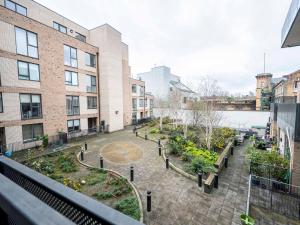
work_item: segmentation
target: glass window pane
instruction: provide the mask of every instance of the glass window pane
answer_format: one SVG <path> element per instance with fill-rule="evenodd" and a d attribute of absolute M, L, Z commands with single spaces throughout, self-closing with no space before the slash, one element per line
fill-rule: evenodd
<path fill-rule="evenodd" d="M 33 126 L 33 138 L 41 137 L 43 134 L 43 125 L 41 124 L 36 124 L 34 125 Z"/>
<path fill-rule="evenodd" d="M 25 77 L 28 77 L 28 63 L 22 62 L 19 61 L 18 63 L 18 67 L 19 75 L 22 76 L 21 79 L 29 79 Z"/>
<path fill-rule="evenodd" d="M 73 120 L 69 120 L 68 122 L 67 120 L 67 126 L 69 127 L 73 127 Z"/>
<path fill-rule="evenodd" d="M 27 32 L 28 38 L 28 43 L 29 45 L 37 47 L 37 35 L 31 32 Z"/>
<path fill-rule="evenodd" d="M 55 22 L 53 22 L 53 28 L 57 30 L 59 30 L 59 25 Z"/>
<path fill-rule="evenodd" d="M 95 76 L 91 76 L 91 84 L 92 86 L 96 86 L 96 77 Z"/>
<path fill-rule="evenodd" d="M 64 46 L 64 64 L 70 66 L 71 66 L 70 51 L 70 47 L 65 45 Z"/>
<path fill-rule="evenodd" d="M 65 84 L 71 85 L 72 84 L 72 80 L 71 73 L 70 71 L 65 71 Z"/>
<path fill-rule="evenodd" d="M 30 103 L 30 95 L 28 94 L 20 94 L 20 102 L 23 103 Z"/>
<path fill-rule="evenodd" d="M 71 58 L 76 59 L 77 59 L 77 50 L 73 48 L 71 48 Z"/>
<path fill-rule="evenodd" d="M 71 96 L 67 96 L 66 99 L 66 105 L 67 115 L 72 115 L 73 114 L 72 107 L 72 97 Z"/>
<path fill-rule="evenodd" d="M 78 77 L 77 73 L 73 72 L 72 73 L 72 85 L 78 85 Z"/>
<path fill-rule="evenodd" d="M 79 106 L 79 97 L 77 96 L 73 96 L 73 106 Z"/>
<path fill-rule="evenodd" d="M 63 33 L 67 33 L 67 31 L 66 27 L 62 26 L 60 26 L 60 31 Z"/>
<path fill-rule="evenodd" d="M 71 59 L 71 66 L 73 67 L 77 67 L 77 59 Z"/>
<path fill-rule="evenodd" d="M 90 54 L 86 53 L 85 56 L 85 65 L 89 66 L 90 64 Z"/>
<path fill-rule="evenodd" d="M 18 28 L 16 28 L 16 39 L 17 49 L 17 53 L 20 54 L 27 55 L 27 46 L 26 35 L 26 31 L 22 29 Z"/>
<path fill-rule="evenodd" d="M 40 95 L 32 95 L 32 103 L 40 103 Z"/>
<path fill-rule="evenodd" d="M 20 14 L 21 14 L 25 16 L 27 16 L 27 9 L 24 7 L 20 5 L 16 5 L 16 11 Z"/>
<path fill-rule="evenodd" d="M 14 11 L 17 10 L 15 9 L 16 5 L 16 4 L 8 0 L 6 0 L 5 3 L 6 8 L 10 9 Z"/>
<path fill-rule="evenodd" d="M 80 122 L 80 120 L 74 120 L 74 126 L 79 126 Z"/>
<path fill-rule="evenodd" d="M 30 125 L 25 125 L 23 126 L 22 127 L 23 139 L 24 141 L 28 141 L 32 140 L 32 135 L 33 137 L 32 132 L 32 126 Z"/>
<path fill-rule="evenodd" d="M 30 80 L 39 81 L 39 65 L 35 64 L 29 64 L 30 78 Z"/>
<path fill-rule="evenodd" d="M 2 93 L 0 93 L 0 112 L 3 112 L 3 106 Z"/>
<path fill-rule="evenodd" d="M 35 58 L 38 58 L 38 52 L 36 47 L 28 46 L 28 56 Z"/>

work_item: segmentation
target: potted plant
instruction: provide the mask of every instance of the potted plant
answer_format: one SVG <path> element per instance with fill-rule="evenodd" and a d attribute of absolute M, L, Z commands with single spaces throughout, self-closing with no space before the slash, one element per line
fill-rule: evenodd
<path fill-rule="evenodd" d="M 248 215 L 244 214 L 243 213 L 240 217 L 241 221 L 242 224 L 245 225 L 254 225 L 255 223 L 255 219 Z"/>

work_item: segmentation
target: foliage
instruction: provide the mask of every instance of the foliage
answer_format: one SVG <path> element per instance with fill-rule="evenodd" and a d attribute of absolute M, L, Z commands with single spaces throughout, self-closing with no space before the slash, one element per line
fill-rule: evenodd
<path fill-rule="evenodd" d="M 160 132 L 158 128 L 152 128 L 150 131 L 151 134 L 158 134 Z"/>
<path fill-rule="evenodd" d="M 91 169 L 89 175 L 85 178 L 86 180 L 87 185 L 94 185 L 98 183 L 101 183 L 106 180 L 107 176 L 107 172 L 103 170 L 97 169 Z"/>
<path fill-rule="evenodd" d="M 50 174 L 54 173 L 54 167 L 53 163 L 48 160 L 45 158 L 41 158 L 37 160 L 36 160 L 31 163 L 31 167 L 35 170 L 44 174 Z"/>
<path fill-rule="evenodd" d="M 164 117 L 162 121 L 163 124 L 167 124 L 172 123 L 172 119 L 171 121 L 170 117 Z"/>
<path fill-rule="evenodd" d="M 266 148 L 266 143 L 262 140 L 257 140 L 259 141 L 255 141 L 254 146 L 255 148 L 263 150 L 266 150 L 267 146 Z"/>
<path fill-rule="evenodd" d="M 81 187 L 81 186 L 80 182 L 75 181 L 70 178 L 64 178 L 63 183 L 64 185 L 69 187 L 75 190 L 76 191 L 80 191 Z"/>
<path fill-rule="evenodd" d="M 153 127 L 157 125 L 157 120 L 150 120 L 152 121 L 148 122 L 148 126 L 151 127 Z"/>
<path fill-rule="evenodd" d="M 159 139 L 163 140 L 167 138 L 165 135 L 163 135 L 159 137 L 161 138 Z"/>
<path fill-rule="evenodd" d="M 235 135 L 235 130 L 227 127 L 223 127 L 221 128 L 214 128 L 212 136 L 211 145 L 214 148 L 219 149 L 223 149 L 225 147 L 226 143 L 226 141 L 230 138 L 234 137 Z"/>
<path fill-rule="evenodd" d="M 58 173 L 52 173 L 54 174 L 49 174 L 49 176 L 50 178 L 55 180 L 61 183 L 63 183 L 64 179 L 63 175 Z"/>
<path fill-rule="evenodd" d="M 48 145 L 49 140 L 48 135 L 43 135 L 42 138 L 43 147 L 47 147 Z"/>
<path fill-rule="evenodd" d="M 189 172 L 196 173 L 201 172 L 206 174 L 207 173 L 212 172 L 216 172 L 216 168 L 214 166 L 213 162 L 206 159 L 200 156 L 196 156 L 198 157 L 193 158 L 191 162 L 191 163 L 186 166 L 186 170 Z"/>
<path fill-rule="evenodd" d="M 78 169 L 78 167 L 73 156 L 70 154 L 60 154 L 57 161 L 59 165 L 59 168 L 64 172 L 68 173 L 72 172 L 76 172 Z"/>
<path fill-rule="evenodd" d="M 119 201 L 115 204 L 115 209 L 116 209 L 121 212 L 129 216 L 130 216 L 135 219 L 138 220 L 140 219 L 140 214 L 139 205 L 137 199 L 134 197 L 130 197 L 123 199 Z"/>
<path fill-rule="evenodd" d="M 247 153 L 248 160 L 249 158 L 251 162 L 251 172 L 255 175 L 265 177 L 271 176 L 272 178 L 277 180 L 279 181 L 286 182 L 289 168 L 289 160 L 285 159 L 285 158 L 275 151 L 265 151 L 259 150 L 252 146 L 248 146 Z"/>
<path fill-rule="evenodd" d="M 200 157 L 204 159 L 210 163 L 213 164 L 215 163 L 218 157 L 217 153 L 205 149 L 201 149 L 194 147 L 187 147 L 184 152 L 182 156 L 182 159 L 185 161 L 191 161 L 195 158 Z"/>

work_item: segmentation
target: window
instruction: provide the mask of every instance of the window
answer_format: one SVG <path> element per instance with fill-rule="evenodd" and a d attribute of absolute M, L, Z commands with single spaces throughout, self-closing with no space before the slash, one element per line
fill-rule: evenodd
<path fill-rule="evenodd" d="M 43 124 L 32 124 L 28 125 L 24 125 L 22 126 L 23 140 L 24 142 L 28 142 L 37 140 L 39 137 L 43 136 Z"/>
<path fill-rule="evenodd" d="M 154 102 L 153 104 L 153 99 L 150 99 L 150 107 L 154 107 L 153 106 Z"/>
<path fill-rule="evenodd" d="M 2 93 L 0 93 L 0 113 L 3 113 L 3 104 Z"/>
<path fill-rule="evenodd" d="M 137 91 L 137 89 L 136 84 L 133 84 L 132 87 L 132 93 L 136 93 Z"/>
<path fill-rule="evenodd" d="M 134 120 L 134 122 L 137 118 L 137 114 L 138 113 L 134 112 L 132 114 L 132 120 Z"/>
<path fill-rule="evenodd" d="M 146 108 L 147 106 L 147 101 L 148 103 L 147 97 L 144 101 L 145 105 Z"/>
<path fill-rule="evenodd" d="M 87 108 L 90 109 L 96 109 L 97 107 L 97 97 L 92 97 L 88 96 L 87 99 Z"/>
<path fill-rule="evenodd" d="M 294 81 L 294 89 L 297 90 L 298 86 L 298 81 Z"/>
<path fill-rule="evenodd" d="M 77 67 L 77 49 L 71 47 L 66 45 L 64 45 L 64 64 L 68 66 L 75 67 Z"/>
<path fill-rule="evenodd" d="M 183 97 L 183 103 L 186 104 L 187 102 L 187 97 Z"/>
<path fill-rule="evenodd" d="M 41 95 L 37 94 L 20 94 L 20 100 L 21 114 L 21 118 L 24 119 L 28 119 L 41 118 L 42 116 L 41 99 Z"/>
<path fill-rule="evenodd" d="M 34 32 L 27 31 L 23 29 L 16 27 L 15 30 L 16 34 L 16 38 L 17 52 L 19 54 L 29 56 L 34 58 L 38 58 L 38 49 L 37 38 L 37 34 L 33 33 Z"/>
<path fill-rule="evenodd" d="M 83 42 L 86 42 L 86 36 L 83 35 L 77 32 L 75 32 L 75 38 Z"/>
<path fill-rule="evenodd" d="M 39 65 L 26 62 L 20 61 L 18 61 L 18 76 L 20 80 L 27 80 L 38 81 L 40 80 L 40 76 Z"/>
<path fill-rule="evenodd" d="M 132 101 L 132 107 L 135 111 L 137 108 L 137 99 L 133 98 Z"/>
<path fill-rule="evenodd" d="M 66 96 L 66 103 L 67 111 L 67 115 L 78 115 L 80 114 L 79 101 L 79 96 Z"/>
<path fill-rule="evenodd" d="M 27 16 L 27 8 L 25 8 L 25 7 L 18 4 L 14 2 L 9 0 L 5 0 L 5 7 L 16 12 L 25 16 Z"/>
<path fill-rule="evenodd" d="M 139 99 L 139 105 L 140 107 L 144 107 L 144 99 Z"/>
<path fill-rule="evenodd" d="M 56 22 L 53 22 L 53 28 L 63 33 L 67 34 L 67 28 L 64 26 Z"/>
<path fill-rule="evenodd" d="M 67 85 L 78 86 L 78 73 L 76 72 L 69 71 L 65 71 L 65 84 Z"/>
<path fill-rule="evenodd" d="M 95 59 L 95 55 L 87 53 L 85 53 L 85 65 L 92 67 L 96 67 Z"/>
<path fill-rule="evenodd" d="M 140 96 L 144 96 L 144 87 L 142 85 L 140 88 Z"/>
<path fill-rule="evenodd" d="M 80 120 L 78 119 L 74 120 L 68 120 L 67 123 L 68 128 L 68 132 L 75 132 L 80 131 Z"/>
<path fill-rule="evenodd" d="M 96 76 L 88 75 L 87 76 L 87 92 L 90 92 L 95 93 L 97 89 L 96 88 Z"/>

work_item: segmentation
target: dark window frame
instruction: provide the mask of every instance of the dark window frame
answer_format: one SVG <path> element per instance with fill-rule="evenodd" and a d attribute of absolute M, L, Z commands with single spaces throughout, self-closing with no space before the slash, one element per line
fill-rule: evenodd
<path fill-rule="evenodd" d="M 73 119 L 71 120 L 67 120 L 67 127 L 68 133 L 73 133 L 82 131 L 81 130 L 81 123 L 80 119 Z M 75 125 L 74 127 L 74 121 L 78 121 L 77 120 L 79 121 L 79 129 L 77 130 L 74 129 Z M 73 123 L 72 128 L 73 128 L 70 132 L 69 130 L 69 126 L 68 125 L 69 121 L 72 121 L 72 125 Z"/>
<path fill-rule="evenodd" d="M 78 59 L 77 48 L 72 47 L 68 45 L 64 44 L 64 46 L 68 47 L 70 49 L 69 52 L 70 65 L 65 64 L 65 63 L 64 61 L 64 65 L 75 68 L 78 68 Z M 72 53 L 72 49 L 75 49 L 76 53 L 76 57 L 77 58 L 72 58 L 72 54 L 71 51 Z M 75 67 L 73 66 L 72 65 L 72 59 L 74 60 L 76 59 L 76 65 Z"/>
<path fill-rule="evenodd" d="M 38 123 L 34 124 L 28 124 L 22 125 L 22 135 L 23 143 L 28 143 L 36 141 L 39 136 L 35 136 L 34 133 L 34 126 L 36 126 L 40 125 L 42 128 L 42 132 L 41 136 L 45 135 L 44 134 L 44 130 L 43 123 Z M 27 126 L 31 126 L 31 130 L 32 136 L 31 134 L 32 138 L 30 139 L 24 140 L 24 127 Z"/>
<path fill-rule="evenodd" d="M 81 115 L 80 114 L 80 100 L 79 96 L 69 95 L 67 95 L 66 98 L 66 106 L 67 116 Z M 69 97 L 71 97 L 71 109 L 72 113 L 70 114 L 69 115 L 68 111 L 67 98 Z M 74 98 L 78 98 L 78 106 L 74 106 L 73 104 L 74 102 Z M 74 111 L 74 107 L 78 108 L 78 113 L 74 113 L 75 109 Z"/>
<path fill-rule="evenodd" d="M 97 97 L 93 96 L 87 96 L 87 109 L 97 109 Z M 95 99 L 96 100 L 91 100 L 91 99 Z M 90 103 L 92 104 L 89 104 Z M 94 103 L 96 104 L 93 104 Z"/>
<path fill-rule="evenodd" d="M 25 56 L 35 59 L 39 59 L 39 49 L 38 38 L 38 34 L 34 32 L 28 30 L 17 26 L 15 26 L 15 30 L 16 46 L 16 54 L 19 55 Z M 16 28 L 23 30 L 26 32 L 26 41 L 27 53 L 26 55 L 19 53 L 18 54 L 17 39 L 17 35 Z M 29 42 L 28 37 L 28 33 L 32 33 L 32 34 L 36 35 L 36 46 L 30 45 Z M 37 49 L 37 57 L 30 56 L 29 53 L 29 47 L 32 47 Z"/>
<path fill-rule="evenodd" d="M 136 84 L 132 84 L 132 89 L 132 93 L 137 93 L 137 85 Z M 135 87 L 135 91 L 133 91 L 134 88 L 133 87 Z"/>
<path fill-rule="evenodd" d="M 35 119 L 39 119 L 43 118 L 42 107 L 42 98 L 41 94 L 29 93 L 19 93 L 20 109 L 21 116 L 21 120 L 28 120 Z M 22 108 L 21 95 L 29 95 L 30 97 L 30 110 L 32 113 L 32 96 L 34 95 L 38 95 L 40 98 L 40 111 L 39 109 L 40 113 L 40 116 L 35 117 L 23 118 Z"/>
<path fill-rule="evenodd" d="M 75 32 L 75 37 L 76 39 L 81 41 L 85 43 L 86 43 L 86 36 L 81 34 L 77 32 Z M 81 38 L 78 38 L 79 37 Z"/>
<path fill-rule="evenodd" d="M 1 107 L 0 110 L 1 108 L 0 113 L 2 113 L 4 112 L 4 106 L 3 108 L 4 103 L 3 105 L 3 99 L 2 92 L 0 92 L 0 101 L 1 99 L 0 104 Z"/>
<path fill-rule="evenodd" d="M 67 34 L 67 27 L 55 21 L 53 21 L 53 28 L 58 31 L 62 33 Z M 56 29 L 54 25 L 56 24 L 58 27 L 58 29 Z M 62 31 L 61 28 L 64 28 L 65 30 L 65 32 Z"/>
<path fill-rule="evenodd" d="M 79 86 L 78 72 L 71 71 L 69 70 L 65 70 L 65 85 L 73 86 Z M 71 74 L 71 85 L 70 83 L 66 81 L 66 72 L 70 72 Z M 77 84 L 75 85 L 73 83 L 73 78 L 72 73 L 75 73 L 77 76 Z"/>
<path fill-rule="evenodd" d="M 97 78 L 96 76 L 87 74 L 86 77 L 87 75 L 90 79 L 90 82 L 88 86 L 87 87 L 87 92 L 90 93 L 96 93 L 97 91 Z M 93 81 L 94 79 L 94 83 L 93 85 Z M 94 90 L 93 88 L 94 86 Z"/>
<path fill-rule="evenodd" d="M 85 65 L 91 67 L 96 68 L 96 55 L 89 53 L 85 52 L 86 56 L 85 54 Z M 87 56 L 89 59 L 89 64 L 87 64 Z M 93 60 L 90 59 L 92 59 L 91 55 L 92 57 L 93 55 Z M 93 63 L 90 62 L 94 61 L 93 62 Z"/>
<path fill-rule="evenodd" d="M 9 0 L 4 0 L 4 4 L 5 8 L 6 8 L 19 14 L 27 17 L 27 8 L 13 1 Z M 18 6 L 25 9 L 26 12 L 25 15 L 21 13 L 17 10 L 17 6 Z M 7 3 L 8 1 L 14 4 L 14 8 L 16 9 L 13 10 L 7 7 Z"/>
<path fill-rule="evenodd" d="M 24 81 L 22 80 L 27 81 L 25 80 L 29 81 L 40 82 L 40 65 L 35 63 L 25 62 L 27 61 L 18 60 L 17 62 L 18 78 L 18 79 Z M 39 78 L 38 80 L 31 80 L 30 77 L 30 71 L 29 64 L 37 65 L 38 66 Z M 19 64 L 19 62 L 26 63 L 27 65 L 28 79 L 20 79 L 20 76 L 26 77 L 24 75 L 20 75 Z"/>

